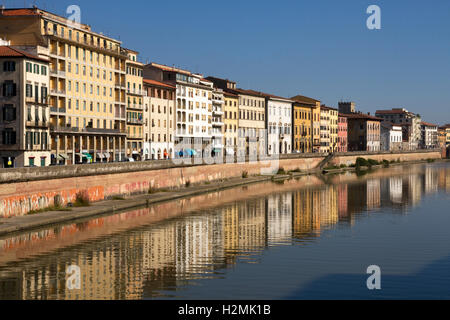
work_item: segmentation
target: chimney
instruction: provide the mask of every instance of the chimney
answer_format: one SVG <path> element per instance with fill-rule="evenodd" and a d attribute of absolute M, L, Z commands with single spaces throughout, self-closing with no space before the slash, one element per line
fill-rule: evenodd
<path fill-rule="evenodd" d="M 2 4 L 0 7 L 0 14 L 3 15 L 5 8 L 4 4 L 3 6 Z"/>

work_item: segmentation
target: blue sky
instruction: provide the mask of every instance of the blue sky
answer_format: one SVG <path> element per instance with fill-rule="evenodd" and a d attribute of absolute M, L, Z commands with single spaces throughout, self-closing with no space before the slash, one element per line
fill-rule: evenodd
<path fill-rule="evenodd" d="M 145 1 L 74 1 L 18 1 L 0 1 L 8 7 L 29 6 L 34 3 L 44 9 L 63 15 L 70 4 L 80 5 L 82 12 L 82 22 L 92 25 L 94 30 L 121 39 L 125 47 L 141 51 L 141 59 L 187 68 L 192 71 L 236 80 L 240 87 L 254 89 L 288 97 L 301 94 L 320 99 L 329 106 L 336 106 L 339 100 L 354 100 L 360 110 L 373 112 L 378 108 L 404 107 L 423 116 L 426 121 L 442 124 L 450 121 L 450 0 L 421 1 L 407 0 L 383 1 L 372 0 L 262 1 L 245 0 Z M 366 26 L 366 8 L 372 4 L 380 5 L 382 16 L 382 30 L 368 30 Z"/>

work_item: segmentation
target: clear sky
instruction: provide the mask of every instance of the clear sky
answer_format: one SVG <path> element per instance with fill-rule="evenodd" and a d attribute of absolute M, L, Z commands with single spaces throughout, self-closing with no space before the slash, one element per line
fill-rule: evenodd
<path fill-rule="evenodd" d="M 423 116 L 425 121 L 441 124 L 450 122 L 450 0 L 421 1 L 413 0 L 380 1 L 376 0 L 341 0 L 291 1 L 215 0 L 169 1 L 139 0 L 134 1 L 72 0 L 44 1 L 0 0 L 7 7 L 21 7 L 36 4 L 41 8 L 63 15 L 70 4 L 78 4 L 82 11 L 82 22 L 92 25 L 94 30 L 122 40 L 125 47 L 139 51 L 143 60 L 178 66 L 203 74 L 232 79 L 242 88 L 249 88 L 288 97 L 300 94 L 320 99 L 325 104 L 336 107 L 339 100 L 353 100 L 363 112 L 373 112 L 378 108 L 404 107 Z M 370 30 L 366 27 L 367 7 L 373 3 L 381 7 L 381 30 Z"/>

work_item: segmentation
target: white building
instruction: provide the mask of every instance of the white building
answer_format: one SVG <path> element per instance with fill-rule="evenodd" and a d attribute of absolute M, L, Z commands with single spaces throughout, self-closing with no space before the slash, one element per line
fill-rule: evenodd
<path fill-rule="evenodd" d="M 224 93 L 222 89 L 215 88 L 212 94 L 212 130 L 211 134 L 212 138 L 213 150 L 215 155 L 223 155 L 224 145 L 224 123 L 223 119 L 224 115 Z"/>
<path fill-rule="evenodd" d="M 262 93 L 262 95 L 266 96 L 266 112 L 267 144 L 267 155 L 288 154 L 292 152 L 292 101 L 290 100 L 272 95 Z"/>
<path fill-rule="evenodd" d="M 10 46 L 0 46 L 0 151 L 0 167 L 6 168 L 30 166 L 48 166 L 51 162 L 49 131 L 50 125 L 50 112 L 48 103 L 49 81 L 49 61 L 29 53 Z"/>
<path fill-rule="evenodd" d="M 205 79 L 199 74 L 194 74 L 189 71 L 154 63 L 144 66 L 144 78 L 151 79 L 172 84 L 176 87 L 176 117 L 175 136 L 174 141 L 176 152 L 175 156 L 179 156 L 183 149 L 183 155 L 186 155 L 186 149 L 193 149 L 198 156 L 204 153 L 207 147 L 211 148 L 212 128 L 212 103 L 213 83 Z M 181 146 L 183 142 L 189 144 Z"/>
<path fill-rule="evenodd" d="M 420 146 L 425 149 L 429 149 L 436 148 L 438 145 L 438 125 L 433 124 L 424 122 L 421 122 L 422 135 L 421 142 Z"/>
<path fill-rule="evenodd" d="M 380 129 L 381 142 L 380 140 L 381 146 L 381 151 L 397 151 L 402 149 L 403 137 L 403 131 L 401 126 L 397 126 L 391 123 L 387 122 L 382 122 Z"/>
<path fill-rule="evenodd" d="M 403 132 L 403 139 L 404 144 L 403 149 L 415 150 L 419 148 L 422 136 L 421 129 L 421 120 L 420 116 L 402 108 L 395 108 L 391 110 L 379 110 L 376 112 L 376 116 L 383 119 L 384 121 L 389 122 L 402 126 Z"/>

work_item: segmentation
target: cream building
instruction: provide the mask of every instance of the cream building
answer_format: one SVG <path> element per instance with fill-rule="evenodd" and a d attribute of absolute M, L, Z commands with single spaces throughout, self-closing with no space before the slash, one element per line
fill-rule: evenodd
<path fill-rule="evenodd" d="M 213 149 L 211 145 L 212 133 L 212 105 L 213 83 L 199 74 L 194 74 L 189 71 L 154 63 L 145 66 L 144 71 L 144 75 L 146 79 L 150 79 L 176 86 L 176 120 L 174 144 L 176 149 L 175 153 L 175 157 L 185 156 L 194 156 L 198 157 L 211 155 Z"/>
<path fill-rule="evenodd" d="M 175 105 L 176 87 L 169 84 L 154 80 L 144 79 L 144 88 L 145 92 L 144 97 L 144 159 L 165 159 L 174 157 L 174 128 L 176 122 L 175 115 Z"/>
<path fill-rule="evenodd" d="M 0 151 L 0 168 L 6 168 L 30 166 L 46 166 L 50 165 L 51 158 L 49 142 L 49 125 L 50 113 L 48 105 L 49 73 L 49 61 L 13 47 L 5 46 L 0 46 Z"/>
<path fill-rule="evenodd" d="M 129 49 L 125 49 L 127 54 L 126 67 L 126 74 L 125 78 L 127 89 L 127 110 L 127 157 L 132 158 L 135 160 L 142 160 L 143 152 L 143 137 L 144 139 L 143 118 L 144 106 L 143 101 L 145 93 L 143 89 L 143 63 L 138 61 L 138 52 Z"/>
<path fill-rule="evenodd" d="M 224 95 L 224 99 L 225 103 L 224 108 L 224 137 L 226 154 L 230 155 L 234 155 L 237 153 L 238 133 L 238 116 L 239 112 L 238 105 L 239 101 L 238 97 L 239 96 L 225 90 Z"/>
<path fill-rule="evenodd" d="M 121 47 L 121 42 L 93 31 L 89 25 L 74 23 L 65 18 L 37 8 L 31 9 L 1 9 L 0 14 L 0 29 L 4 30 L 3 37 L 13 45 L 34 53 L 49 60 L 50 87 L 49 92 L 51 145 L 52 162 L 70 164 L 86 162 L 105 162 L 123 160 L 125 153 L 126 131 L 126 109 L 125 64 L 128 55 Z"/>

